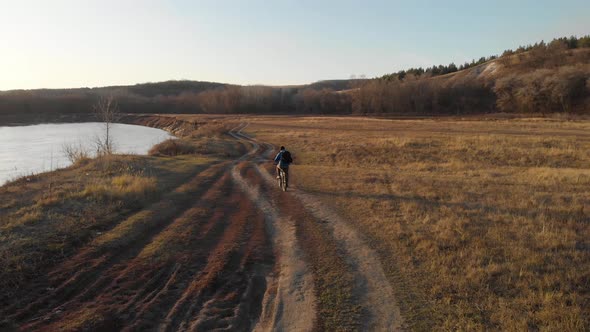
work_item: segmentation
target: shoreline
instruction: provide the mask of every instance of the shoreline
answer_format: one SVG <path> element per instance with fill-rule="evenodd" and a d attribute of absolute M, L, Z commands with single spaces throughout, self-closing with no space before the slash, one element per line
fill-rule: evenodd
<path fill-rule="evenodd" d="M 181 137 L 189 126 L 187 121 L 175 121 L 171 119 L 155 119 L 151 117 L 146 118 L 142 117 L 128 116 L 126 115 L 114 124 L 138 126 L 163 130 L 170 134 L 171 138 L 177 138 Z M 6 178 L 0 182 L 0 188 L 9 184 L 23 179 L 41 176 L 44 174 L 67 169 L 76 163 L 60 163 L 54 168 L 35 171 L 14 173 L 8 172 Z M 46 125 L 63 125 L 83 123 L 98 123 L 96 119 L 88 118 L 84 122 L 76 121 L 68 121 L 33 123 L 21 123 L 3 127 L 20 127 Z M 128 152 L 115 153 L 113 154 L 122 156 L 135 154 Z M 161 143 L 161 142 L 148 146 L 148 150 Z M 144 154 L 136 154 L 141 156 L 149 156 L 149 152 Z M 93 155 L 88 158 L 94 160 L 98 157 Z M 69 118 L 69 120 L 82 120 L 78 118 Z"/>

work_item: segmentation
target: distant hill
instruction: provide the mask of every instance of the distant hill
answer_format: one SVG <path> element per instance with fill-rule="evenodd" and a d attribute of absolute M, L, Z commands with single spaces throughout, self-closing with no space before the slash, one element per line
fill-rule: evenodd
<path fill-rule="evenodd" d="M 321 114 L 340 113 L 366 115 L 449 115 L 493 113 L 497 112 L 514 113 L 548 113 L 561 112 L 590 114 L 590 36 L 579 38 L 559 38 L 547 44 L 542 42 L 531 46 L 519 47 L 517 51 L 507 50 L 500 56 L 483 57 L 478 60 L 458 66 L 453 64 L 434 66 L 427 68 L 412 68 L 373 79 L 353 82 L 348 90 L 334 90 L 331 94 L 324 91 L 304 91 L 299 98 L 300 102 L 297 107 L 306 113 Z"/>
<path fill-rule="evenodd" d="M 339 91 L 346 90 L 356 87 L 366 81 L 366 79 L 342 79 L 338 80 L 324 80 L 312 83 L 308 85 L 304 86 L 305 87 L 317 90 L 330 89 L 335 91 Z"/>
<path fill-rule="evenodd" d="M 573 37 L 555 39 L 547 44 L 543 42 L 520 47 L 515 51 L 507 50 L 500 56 L 484 57 L 458 67 L 454 64 L 434 66 L 425 69 L 415 68 L 386 75 L 367 82 L 358 89 L 349 91 L 351 101 L 351 113 L 356 114 L 418 114 L 427 115 L 450 114 L 474 114 L 494 112 L 521 113 L 551 113 L 555 112 L 590 113 L 590 35 L 579 38 Z"/>
<path fill-rule="evenodd" d="M 155 97 L 160 95 L 165 96 L 175 96 L 184 93 L 198 93 L 206 90 L 219 88 L 229 86 L 228 84 L 212 82 L 192 81 L 165 81 L 167 82 L 149 83 L 138 84 L 126 87 L 129 93 L 145 97 Z"/>
<path fill-rule="evenodd" d="M 305 85 L 281 86 L 244 86 L 213 82 L 191 81 L 173 81 L 93 88 L 20 90 L 0 91 L 0 124 L 9 121 L 47 121 L 88 115 L 99 98 L 111 95 L 116 98 L 122 113 L 182 113 L 337 114 L 363 114 L 367 115 L 410 114 L 414 115 L 471 114 L 494 112 L 536 113 L 561 112 L 590 113 L 590 36 L 555 39 L 547 44 L 542 42 L 505 51 L 501 56 L 484 57 L 458 66 L 454 64 L 433 66 L 428 68 L 412 68 L 370 79 L 323 80 Z"/>
<path fill-rule="evenodd" d="M 347 89 L 364 80 L 345 80 L 318 81 L 307 85 L 289 86 L 242 86 L 222 83 L 187 80 L 143 83 L 133 85 L 111 86 L 90 88 L 52 89 L 40 89 L 0 91 L 0 121 L 18 122 L 18 118 L 28 122 L 32 117 L 36 121 L 71 118 L 73 114 L 80 115 L 91 113 L 93 106 L 100 97 L 113 95 L 116 99 L 122 113 L 226 113 L 239 112 L 243 113 L 270 112 L 284 113 L 297 111 L 294 103 L 302 92 L 321 91 L 325 93 Z M 270 100 L 280 95 L 280 102 Z M 234 109 L 226 108 L 234 104 Z M 232 102 L 227 100 L 233 98 Z"/>
<path fill-rule="evenodd" d="M 108 94 L 119 95 L 135 95 L 143 97 L 170 96 L 179 95 L 183 93 L 196 93 L 211 89 L 229 86 L 229 84 L 212 82 L 179 80 L 181 81 L 171 80 L 171 81 L 148 83 L 144 83 L 132 85 L 111 86 L 91 88 L 50 89 L 12 90 L 4 91 L 0 91 L 0 96 L 25 95 L 41 97 L 51 97 L 79 95 L 104 95 Z"/>

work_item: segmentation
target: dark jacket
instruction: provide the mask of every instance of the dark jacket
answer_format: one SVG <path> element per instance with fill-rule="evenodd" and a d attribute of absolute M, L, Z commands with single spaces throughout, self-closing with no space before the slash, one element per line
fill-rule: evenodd
<path fill-rule="evenodd" d="M 290 164 L 282 159 L 282 155 L 286 150 L 281 150 L 276 156 L 274 159 L 274 162 L 279 165 L 280 168 L 288 168 Z"/>

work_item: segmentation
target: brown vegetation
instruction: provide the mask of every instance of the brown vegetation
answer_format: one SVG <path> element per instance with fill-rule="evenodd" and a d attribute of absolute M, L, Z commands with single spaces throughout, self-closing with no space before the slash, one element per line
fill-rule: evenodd
<path fill-rule="evenodd" d="M 497 109 L 508 112 L 529 113 L 537 112 L 548 113 L 556 111 L 567 113 L 584 110 L 590 107 L 590 101 L 587 97 L 590 90 L 590 63 L 565 66 L 561 66 L 555 69 L 538 69 L 525 74 L 510 74 L 497 80 L 494 87 L 494 91 L 497 96 Z"/>
<path fill-rule="evenodd" d="M 435 75 L 432 70 L 387 75 L 379 79 L 368 81 L 352 92 L 352 112 L 358 114 L 410 114 L 419 115 L 488 113 L 498 111 L 510 113 L 540 113 L 563 112 L 587 113 L 590 102 L 590 48 L 569 49 L 558 40 L 548 45 L 539 44 L 516 54 L 508 53 L 497 59 L 486 60 L 463 71 L 451 71 L 446 75 Z"/>
<path fill-rule="evenodd" d="M 411 327 L 418 330 L 556 330 L 583 331 L 590 327 L 588 281 L 590 275 L 589 228 L 590 140 L 588 123 L 537 119 L 483 121 L 473 120 L 394 120 L 315 118 L 253 119 L 249 129 L 259 139 L 287 146 L 297 162 L 291 169 L 293 187 L 315 195 L 324 203 L 339 210 L 381 255 L 381 260 L 402 307 L 402 315 Z"/>
<path fill-rule="evenodd" d="M 78 164 L 67 169 L 20 179 L 0 187 L 0 196 L 3 203 L 0 207 L 0 232 L 2 236 L 0 247 L 0 263 L 2 267 L 0 278 L 0 302 L 6 305 L 14 300 L 14 292 L 22 291 L 31 279 L 37 277 L 45 267 L 50 266 L 71 255 L 77 248 L 111 227 L 121 218 L 153 201 L 162 192 L 184 180 L 190 173 L 203 167 L 205 160 L 194 159 L 173 161 L 135 157 L 124 157 L 110 156 L 97 159 L 85 164 Z"/>
<path fill-rule="evenodd" d="M 184 140 L 178 139 L 169 139 L 153 146 L 149 151 L 148 154 L 154 156 L 173 156 L 189 154 L 193 154 L 197 152 L 197 150 L 193 144 Z"/>
<path fill-rule="evenodd" d="M 590 36 L 579 38 L 559 38 L 547 44 L 543 42 L 507 51 L 500 57 L 492 56 L 458 66 L 453 64 L 403 70 L 374 79 L 323 81 L 301 86 L 243 86 L 206 82 L 174 81 L 105 88 L 50 90 L 20 90 L 0 92 L 0 122 L 17 122 L 91 120 L 92 105 L 105 96 L 114 96 L 122 113 L 149 113 L 268 114 L 355 114 L 378 115 L 396 114 L 425 115 L 456 114 L 477 114 L 501 111 L 511 113 L 541 113 L 560 112 L 587 113 L 590 103 Z"/>
<path fill-rule="evenodd" d="M 265 290 L 264 274 L 271 269 L 273 262 L 262 217 L 249 200 L 239 200 L 241 194 L 229 183 L 228 161 L 244 154 L 245 146 L 221 132 L 225 125 L 212 121 L 180 141 L 193 153 L 167 158 L 107 155 L 77 163 L 69 168 L 20 179 L 0 187 L 0 258 L 0 329 L 20 328 L 26 330 L 87 330 L 120 329 L 125 326 L 142 329 L 154 326 L 154 318 L 166 320 L 172 330 L 182 326 L 201 329 L 218 328 L 250 329 L 260 312 L 261 297 Z M 195 303 L 201 304 L 195 312 Z"/>
<path fill-rule="evenodd" d="M 263 117 L 198 116 L 193 120 L 204 125 L 201 132 L 186 131 L 186 135 L 173 143 L 187 145 L 179 149 L 167 143 L 154 150 L 165 157 L 111 156 L 87 161 L 59 171 L 18 180 L 0 188 L 0 258 L 2 267 L 0 282 L 2 328 L 78 330 L 107 329 L 193 328 L 206 329 L 220 328 L 251 329 L 256 319 L 274 315 L 273 296 L 285 295 L 286 289 L 279 289 L 285 270 L 269 225 L 291 229 L 297 242 L 283 247 L 299 246 L 312 274 L 315 318 L 304 316 L 318 330 L 351 330 L 368 327 L 366 321 L 375 311 L 363 300 L 363 273 L 352 261 L 350 242 L 335 233 L 333 220 L 316 215 L 321 207 L 333 208 L 373 252 L 372 256 L 393 289 L 406 327 L 417 330 L 586 330 L 590 327 L 588 281 L 590 270 L 589 243 L 590 128 L 588 122 L 556 118 L 380 120 L 363 118 Z M 282 193 L 270 179 L 273 169 L 265 160 L 272 151 L 264 141 L 287 146 L 297 162 L 291 167 L 292 192 Z M 251 123 L 246 129 L 257 141 L 243 139 L 238 142 L 223 132 L 238 120 Z M 169 120 L 184 127 L 190 116 L 178 116 Z M 245 190 L 235 182 L 233 168 L 249 189 Z M 319 204 L 313 205 L 299 198 L 303 193 Z M 269 212 L 260 201 L 277 211 Z"/>
<path fill-rule="evenodd" d="M 113 153 L 114 149 L 114 144 L 111 131 L 114 123 L 119 121 L 120 117 L 119 109 L 116 100 L 113 96 L 101 97 L 93 107 L 93 111 L 96 117 L 103 125 L 103 131 L 100 136 L 94 138 L 97 155 L 108 155 Z"/>
<path fill-rule="evenodd" d="M 1 234 L 3 238 L 0 254 L 6 269 L 0 284 L 2 329 L 75 331 L 79 330 L 148 329 L 227 329 L 248 330 L 258 326 L 263 329 L 277 327 L 325 330 L 353 330 L 374 324 L 390 324 L 393 319 L 377 320 L 370 300 L 364 299 L 363 273 L 345 254 L 351 251 L 345 239 L 333 237 L 333 227 L 316 215 L 316 209 L 292 195 L 279 191 L 271 177 L 272 169 L 265 170 L 255 163 L 266 163 L 265 156 L 273 152 L 270 145 L 241 137 L 236 129 L 230 135 L 184 137 L 182 142 L 197 147 L 204 141 L 233 143 L 235 147 L 227 150 L 228 158 L 217 157 L 206 159 L 194 154 L 170 157 L 106 156 L 62 170 L 9 184 L 0 189 L 0 198 L 12 199 L 7 205 L 2 205 Z M 36 203 L 47 187 L 52 188 L 50 199 L 41 206 Z M 238 158 L 232 154 L 248 147 L 240 156 L 239 163 L 229 162 Z M 225 121 L 211 121 L 214 128 L 227 126 Z M 383 277 L 378 285 L 388 285 Z"/>
<path fill-rule="evenodd" d="M 227 134 L 228 128 L 227 122 L 210 119 L 209 120 L 203 119 L 197 122 L 186 121 L 170 117 L 174 123 L 182 123 L 179 131 L 181 138 L 170 139 L 155 145 L 149 150 L 148 154 L 154 156 L 173 156 L 193 154 L 209 155 L 224 158 L 232 157 L 236 158 L 246 153 L 246 147 L 242 144 L 229 139 Z M 131 117 L 126 118 L 130 123 L 143 124 L 145 119 L 142 117 L 137 118 Z M 190 128 L 185 123 L 191 123 Z"/>

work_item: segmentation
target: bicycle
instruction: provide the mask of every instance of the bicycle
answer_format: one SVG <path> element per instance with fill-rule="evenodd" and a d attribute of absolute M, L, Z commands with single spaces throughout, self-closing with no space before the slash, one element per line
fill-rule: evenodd
<path fill-rule="evenodd" d="M 280 188 L 284 191 L 287 191 L 288 183 L 288 174 L 281 168 L 279 168 L 279 173 L 278 184 Z"/>

